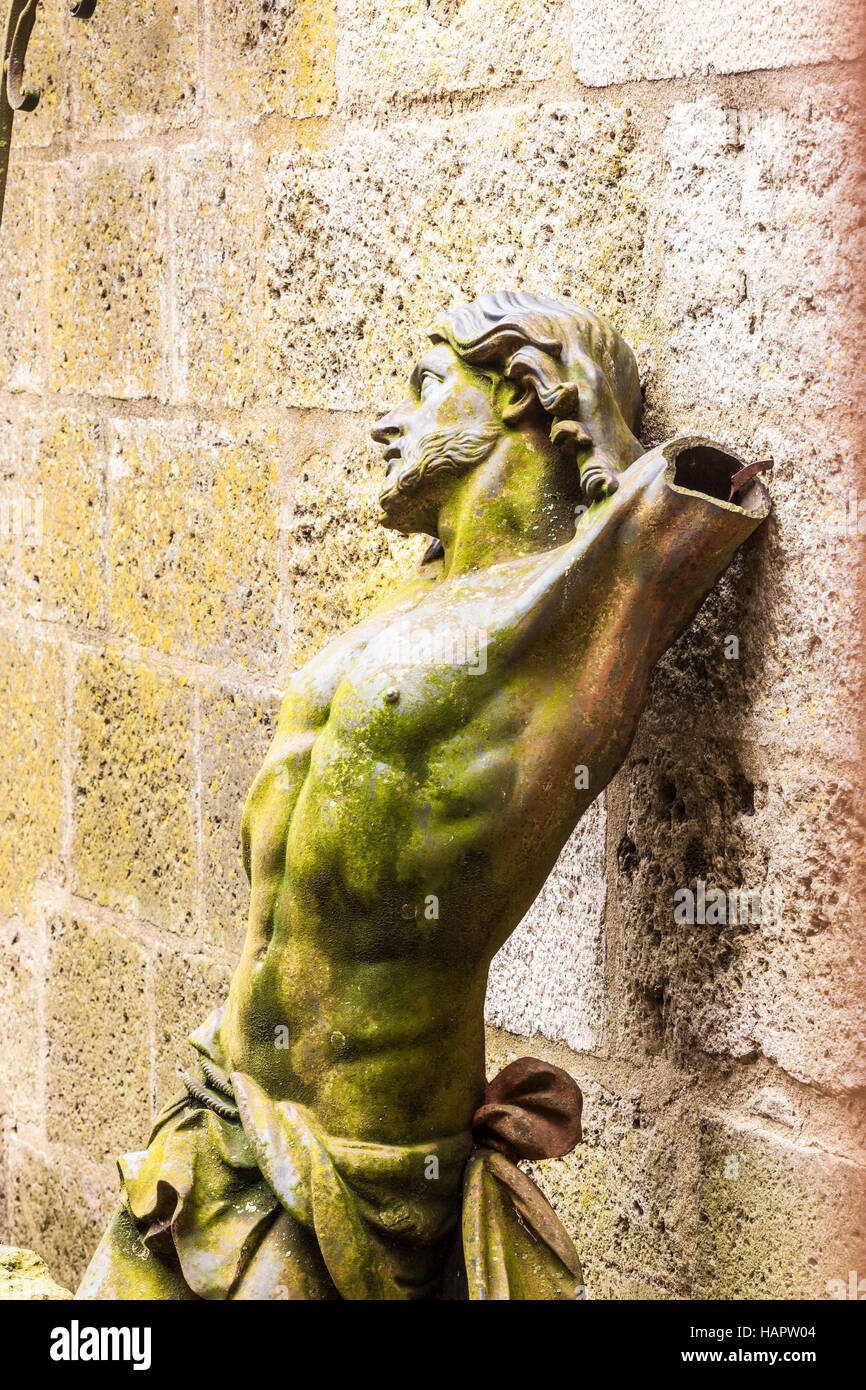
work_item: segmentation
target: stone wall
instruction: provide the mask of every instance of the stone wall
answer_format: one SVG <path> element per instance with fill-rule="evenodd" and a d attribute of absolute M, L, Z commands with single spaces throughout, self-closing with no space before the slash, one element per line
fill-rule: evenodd
<path fill-rule="evenodd" d="M 857 183 L 857 3 L 676 0 L 442 0 L 100 0 L 92 21 L 73 21 L 63 0 L 45 0 L 31 49 L 30 76 L 44 91 L 38 111 L 18 117 L 0 255 L 0 679 L 6 731 L 0 798 L 0 1239 L 39 1251 L 61 1283 L 76 1281 L 115 1197 L 112 1154 L 143 1145 L 154 1110 L 173 1092 L 187 1032 L 224 993 L 241 940 L 247 895 L 238 852 L 239 805 L 268 740 L 283 675 L 371 605 L 419 551 L 374 528 L 378 454 L 366 434 L 375 407 L 396 397 L 427 324 L 439 308 L 502 284 L 573 296 L 608 315 L 636 347 L 645 389 L 644 441 L 703 431 L 755 458 L 773 454 L 775 510 L 658 671 L 629 762 L 578 829 L 536 906 L 494 964 L 489 1001 L 491 1064 L 527 1050 L 567 1065 L 586 1091 L 586 1143 L 565 1162 L 539 1165 L 539 1178 L 576 1237 L 592 1297 L 827 1297 L 854 1268 L 864 1277 L 863 922 L 853 900 L 859 841 L 857 527 L 845 519 L 857 458 L 864 236 Z M 780 921 L 676 924 L 673 894 L 698 884 L 781 892 Z"/>

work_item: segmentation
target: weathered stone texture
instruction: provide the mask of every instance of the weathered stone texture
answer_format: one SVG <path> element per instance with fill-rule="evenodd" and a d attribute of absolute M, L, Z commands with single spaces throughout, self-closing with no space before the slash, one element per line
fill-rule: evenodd
<path fill-rule="evenodd" d="M 290 598 L 293 628 L 291 651 L 292 664 L 299 667 L 329 640 L 366 615 L 396 587 L 420 560 L 427 542 L 418 538 L 406 539 L 377 525 L 377 498 L 382 482 L 381 451 L 370 443 L 365 426 L 356 431 L 330 431 L 299 421 L 290 438 L 294 480 L 288 520 Z"/>
<path fill-rule="evenodd" d="M 249 905 L 249 890 L 241 856 L 241 815 L 249 790 L 263 760 L 275 725 L 279 697 L 253 699 L 227 685 L 203 688 L 201 701 L 204 922 L 207 939 L 217 947 L 237 955 L 242 945 Z"/>
<path fill-rule="evenodd" d="M 793 0 L 781 6 L 773 0 L 722 0 L 711 7 L 699 0 L 572 0 L 572 63 L 579 81 L 592 86 L 638 80 L 780 68 L 855 57 L 862 47 L 862 12 L 855 0 L 845 0 L 832 8 L 821 0 Z"/>
<path fill-rule="evenodd" d="M 231 973 L 227 968 L 202 955 L 178 955 L 161 949 L 155 955 L 153 970 L 154 1049 L 156 1063 L 156 1090 L 155 1105 L 157 1111 L 184 1090 L 180 1073 L 190 1071 L 195 1074 L 195 1054 L 188 1042 L 188 1035 L 203 1022 L 213 1009 L 226 1002 Z"/>
<path fill-rule="evenodd" d="M 626 1028 L 633 1047 L 642 1052 L 666 1048 L 682 1065 L 705 1069 L 711 1056 L 749 1058 L 761 1052 L 798 1079 L 840 1090 L 862 1086 L 866 1077 L 862 1005 L 862 975 L 866 943 L 854 885 L 863 843 L 862 811 L 855 788 L 835 774 L 788 772 L 715 743 L 696 744 L 676 737 L 636 748 L 628 766 L 630 805 L 627 828 L 619 843 L 616 891 L 625 933 Z M 779 891 L 772 922 L 751 907 L 733 923 L 729 900 L 720 922 L 675 922 L 675 893 L 688 889 L 696 892 L 699 878 L 708 888 Z"/>
<path fill-rule="evenodd" d="M 843 431 L 826 442 L 817 428 L 810 434 L 794 424 L 782 427 L 759 425 L 750 434 L 739 424 L 724 431 L 727 442 L 750 458 L 773 456 L 776 464 L 771 483 L 774 507 L 767 524 L 746 544 L 685 635 L 662 660 L 653 675 L 644 727 L 653 733 L 678 730 L 699 741 L 725 729 L 731 739 L 774 749 L 777 755 L 856 759 L 862 653 L 858 621 L 858 563 L 863 540 L 850 526 L 855 446 Z M 808 595 L 823 595 L 822 602 L 812 602 Z"/>
<path fill-rule="evenodd" d="M 233 151 L 215 145 L 183 147 L 174 154 L 169 171 L 175 259 L 175 350 L 177 363 L 174 396 L 179 401 L 200 406 L 239 408 L 257 392 L 257 339 L 261 317 L 257 281 L 257 166 L 249 143 Z"/>
<path fill-rule="evenodd" d="M 675 103 L 668 113 L 663 148 L 667 167 L 659 248 L 662 260 L 659 312 L 664 329 L 663 346 L 653 364 L 654 390 L 666 398 L 680 428 L 699 420 L 702 405 L 752 412 L 770 411 L 787 421 L 795 401 L 806 420 L 834 409 L 856 410 L 864 383 L 859 337 L 863 308 L 862 266 L 866 234 L 859 215 L 863 189 L 858 151 L 861 133 L 854 88 L 817 86 L 803 90 L 794 108 L 748 110 L 724 107 L 712 98 Z"/>
<path fill-rule="evenodd" d="M 492 7 L 486 0 L 430 0 L 424 5 L 411 0 L 348 0 L 340 22 L 341 98 L 351 103 L 362 101 L 372 102 L 477 89 L 489 91 L 519 83 L 531 83 L 551 79 L 563 65 L 568 47 L 564 6 L 557 0 L 506 0 Z"/>
<path fill-rule="evenodd" d="M 149 1050 L 146 991 L 146 963 L 140 948 L 110 927 L 86 918 L 56 915 L 49 920 L 46 1010 L 47 1065 L 46 1078 L 46 1124 L 49 1141 L 77 1145 L 91 1160 L 101 1161 L 124 1149 L 136 1149 L 146 1141 L 149 1111 Z"/>
<path fill-rule="evenodd" d="M 70 64 L 76 129 L 93 139 L 121 139 L 186 127 L 195 119 L 197 107 L 198 63 L 197 0 L 140 0 L 132 6 L 121 0 L 99 0 L 99 15 L 91 21 L 71 23 Z"/>
<path fill-rule="evenodd" d="M 110 652 L 83 652 L 78 665 L 73 700 L 73 883 L 77 893 L 177 931 L 190 924 L 194 912 L 196 850 L 193 755 L 193 691 L 182 678 L 160 674 L 141 665 L 128 666 Z"/>
<path fill-rule="evenodd" d="M 25 1300 L 46 1301 L 72 1299 L 72 1293 L 56 1284 L 43 1260 L 31 1251 L 0 1245 L 0 1301 L 14 1300 L 19 1301 Z"/>
<path fill-rule="evenodd" d="M 152 420 L 115 420 L 110 426 L 110 622 L 113 630 L 155 650 L 215 662 L 238 662 L 253 669 L 276 669 L 279 651 L 278 552 L 280 510 L 278 491 L 278 438 L 271 427 L 245 430 Z"/>
<path fill-rule="evenodd" d="M 411 363 L 428 325 L 449 306 L 494 288 L 516 284 L 542 292 L 571 294 L 610 316 L 619 328 L 641 338 L 654 288 L 654 271 L 644 258 L 648 161 L 639 144 L 638 126 L 626 104 L 591 107 L 578 103 L 565 107 L 524 107 L 455 117 L 408 121 L 392 134 L 350 125 L 336 150 L 295 148 L 273 154 L 266 175 L 264 266 L 267 296 L 264 335 L 264 370 L 268 393 L 285 405 L 374 409 L 403 395 Z"/>
<path fill-rule="evenodd" d="M 13 155 L 7 181 L 0 246 L 0 384 L 10 390 L 39 390 L 45 368 L 46 348 L 41 320 L 40 291 L 44 270 L 40 255 L 44 214 L 41 204 L 41 169 L 35 165 L 24 164 Z"/>
<path fill-rule="evenodd" d="M 606 944 L 604 932 L 606 896 L 605 811 L 603 797 L 592 806 L 577 827 L 535 903 L 493 961 L 485 1010 L 488 1021 L 529 1038 L 539 1033 L 552 1041 L 563 1041 L 576 1052 L 607 1052 L 609 1005 L 606 978 Z"/>
<path fill-rule="evenodd" d="M 40 1124 L 43 1101 L 40 1083 L 41 1032 L 39 995 L 44 968 L 40 950 L 40 933 L 15 920 L 0 925 L 0 1115 L 16 1116 L 16 1120 L 36 1125 Z"/>
<path fill-rule="evenodd" d="M 102 154 L 55 166 L 50 205 L 49 315 L 51 387 L 55 390 L 132 397 L 165 395 L 166 312 L 165 253 L 160 169 L 151 154 L 109 156 Z"/>
<path fill-rule="evenodd" d="M 10 625 L 0 631 L 0 707 L 4 712 L 4 752 L 0 764 L 0 915 L 24 914 L 28 919 L 33 914 L 33 894 L 37 879 L 44 877 L 56 881 L 62 874 L 63 787 L 62 774 L 65 713 L 63 653 L 55 644 L 29 636 Z"/>
<path fill-rule="evenodd" d="M 208 94 L 208 113 L 219 120 L 257 120 L 271 114 L 298 118 L 327 115 L 334 104 L 335 0 L 279 0 L 272 4 L 264 0 L 241 0 L 229 6 L 214 3 L 210 5 L 208 52 L 211 78 Z"/>
<path fill-rule="evenodd" d="M 107 1223 L 108 1218 L 118 1199 L 117 1171 L 111 1163 L 97 1170 L 81 1163 L 70 1164 L 54 1155 L 48 1156 L 13 1135 L 10 1140 L 9 1171 L 9 1224 L 20 1244 L 34 1250 L 45 1260 L 55 1279 L 65 1286 L 75 1289 Z"/>
<path fill-rule="evenodd" d="M 866 1262 L 866 1227 L 863 1216 L 866 1199 L 866 1170 L 831 1155 L 708 1117 L 702 1123 L 700 1204 L 701 1216 L 695 1297 L 705 1299 L 825 1299 L 832 1293 L 831 1280 L 847 1283 L 850 1269 L 862 1271 Z"/>
<path fill-rule="evenodd" d="M 25 613 L 34 618 L 99 626 L 104 622 L 105 596 L 104 544 L 105 512 L 105 465 L 104 430 L 100 420 L 73 411 L 42 416 L 25 435 L 28 444 L 20 474 L 22 496 L 30 498 L 34 513 L 33 537 L 24 544 L 22 599 Z"/>

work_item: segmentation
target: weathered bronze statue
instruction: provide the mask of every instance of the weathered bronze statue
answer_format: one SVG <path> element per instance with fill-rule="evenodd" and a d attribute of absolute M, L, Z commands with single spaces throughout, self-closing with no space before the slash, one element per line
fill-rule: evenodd
<path fill-rule="evenodd" d="M 81 1298 L 572 1298 L 580 1296 L 580 1266 L 571 1240 L 517 1159 L 564 1154 L 580 1136 L 580 1093 L 566 1073 L 526 1058 L 485 1086 L 483 1010 L 489 962 L 532 904 L 576 822 L 621 765 L 633 735 L 653 665 L 686 626 L 736 550 L 769 512 L 768 495 L 741 458 L 703 439 L 681 438 L 645 454 L 636 437 L 641 397 L 634 355 L 608 323 L 575 304 L 504 292 L 483 297 L 441 320 L 414 371 L 408 398 L 374 427 L 387 463 L 380 519 L 385 526 L 434 538 L 417 573 L 368 619 L 326 648 L 291 680 L 270 751 L 251 789 L 243 818 L 243 858 L 252 889 L 248 935 L 226 1004 L 192 1037 L 200 1068 L 182 1097 L 159 1116 L 147 1150 L 120 1160 L 124 1198 L 78 1292 Z"/>

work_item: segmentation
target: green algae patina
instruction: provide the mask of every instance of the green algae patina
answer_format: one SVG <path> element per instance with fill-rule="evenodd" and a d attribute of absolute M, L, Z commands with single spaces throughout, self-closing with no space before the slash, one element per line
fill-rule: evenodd
<path fill-rule="evenodd" d="M 374 427 L 387 462 L 379 517 L 384 526 L 433 538 L 420 570 L 367 619 L 309 661 L 290 682 L 271 749 L 250 791 L 243 818 L 243 858 L 251 889 L 248 936 L 226 1005 L 193 1038 L 203 1072 L 158 1122 L 148 1151 L 122 1160 L 125 1198 L 85 1278 L 79 1297 L 556 1298 L 577 1296 L 580 1267 L 556 1218 L 514 1163 L 517 1157 L 565 1152 L 579 1134 L 579 1103 L 561 1079 L 520 1076 L 520 1086 L 487 1091 L 486 1126 L 483 1009 L 489 963 L 535 899 L 578 819 L 619 768 L 631 742 L 654 663 L 685 628 L 737 549 L 769 512 L 766 490 L 754 477 L 736 484 L 745 461 L 706 439 L 682 438 L 646 453 L 637 440 L 640 394 L 634 354 L 610 325 L 577 305 L 506 292 L 483 297 L 434 326 L 405 401 Z M 559 1104 L 575 1123 L 522 1148 L 519 1116 L 553 1114 Z"/>

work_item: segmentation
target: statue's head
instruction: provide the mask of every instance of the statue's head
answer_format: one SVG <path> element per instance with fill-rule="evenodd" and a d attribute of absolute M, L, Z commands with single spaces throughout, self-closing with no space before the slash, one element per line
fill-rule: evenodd
<path fill-rule="evenodd" d="M 502 291 L 481 297 L 438 321 L 428 332 L 431 345 L 414 367 L 407 400 L 377 422 L 372 436 L 383 445 L 388 472 L 380 498 L 382 524 L 404 532 L 422 531 L 435 535 L 438 512 L 459 479 L 485 462 L 502 442 L 530 435 L 549 449 L 553 463 L 567 462 L 575 489 L 593 500 L 616 488 L 616 473 L 627 467 L 642 450 L 636 438 L 641 402 L 637 365 L 629 345 L 604 319 L 579 305 L 516 291 Z"/>

